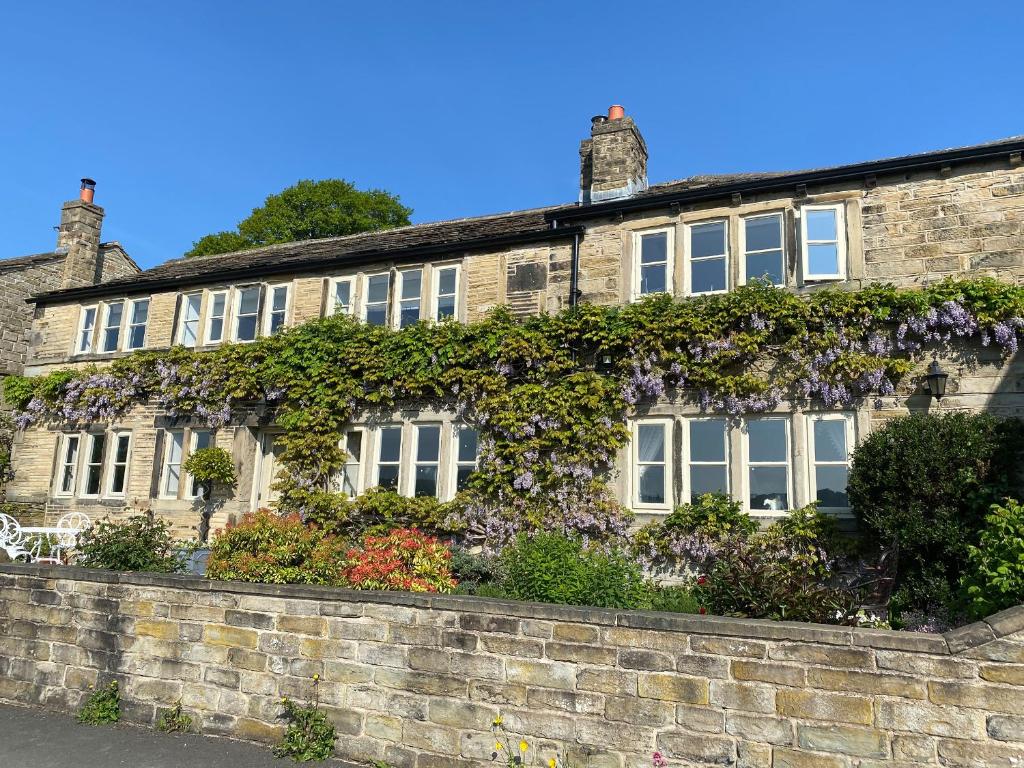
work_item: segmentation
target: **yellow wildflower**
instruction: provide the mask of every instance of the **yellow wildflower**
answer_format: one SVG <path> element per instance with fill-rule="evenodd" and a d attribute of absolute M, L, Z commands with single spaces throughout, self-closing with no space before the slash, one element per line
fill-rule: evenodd
<path fill-rule="evenodd" d="M 502 725 L 502 719 L 500 715 L 494 719 L 494 720 L 492 724 L 495 728 Z"/>
<path fill-rule="evenodd" d="M 519 748 L 521 752 L 526 752 L 528 748 L 528 743 L 524 740 L 519 742 Z"/>
<path fill-rule="evenodd" d="M 548 764 L 549 768 L 556 768 L 557 764 L 557 762 L 555 758 L 550 758 L 548 762 Z"/>
<path fill-rule="evenodd" d="M 500 742 L 496 742 L 495 745 L 495 750 L 500 751 L 504 748 L 503 744 Z"/>

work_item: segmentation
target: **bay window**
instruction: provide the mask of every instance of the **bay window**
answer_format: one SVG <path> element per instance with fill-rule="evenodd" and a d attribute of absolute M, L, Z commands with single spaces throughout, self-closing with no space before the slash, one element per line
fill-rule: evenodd
<path fill-rule="evenodd" d="M 636 233 L 634 241 L 634 298 L 659 293 L 672 292 L 672 230 L 665 230 Z"/>
<path fill-rule="evenodd" d="M 844 209 L 842 203 L 833 205 L 808 205 L 801 208 L 801 246 L 803 266 L 803 275 L 805 280 L 831 280 L 844 279 L 846 272 L 846 257 Z"/>
<path fill-rule="evenodd" d="M 69 433 L 62 434 L 58 448 L 58 459 L 53 492 L 56 497 L 68 497 L 76 495 L 83 499 L 116 498 L 124 497 L 127 488 L 131 437 L 131 431 L 114 429 L 110 431 Z"/>
<path fill-rule="evenodd" d="M 776 512 L 790 509 L 791 467 L 789 425 L 789 418 L 766 417 L 748 420 L 745 424 L 745 448 L 747 483 L 747 505 L 751 512 Z"/>
<path fill-rule="evenodd" d="M 728 251 L 727 232 L 727 222 L 722 220 L 690 225 L 688 229 L 689 235 L 687 286 L 688 293 L 692 295 L 727 291 L 727 255 Z"/>
<path fill-rule="evenodd" d="M 765 215 L 751 216 L 743 219 L 744 282 L 750 282 L 755 279 L 765 280 L 773 285 L 780 286 L 785 285 L 785 271 L 783 243 L 783 215 L 779 213 Z"/>

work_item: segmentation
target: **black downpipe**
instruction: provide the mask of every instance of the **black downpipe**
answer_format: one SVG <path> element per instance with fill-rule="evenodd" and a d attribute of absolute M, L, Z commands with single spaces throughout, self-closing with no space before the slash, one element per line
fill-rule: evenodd
<path fill-rule="evenodd" d="M 580 236 L 577 232 L 573 237 L 571 258 L 570 271 L 570 307 L 577 306 L 579 298 L 579 290 L 578 286 L 579 280 L 579 248 Z"/>

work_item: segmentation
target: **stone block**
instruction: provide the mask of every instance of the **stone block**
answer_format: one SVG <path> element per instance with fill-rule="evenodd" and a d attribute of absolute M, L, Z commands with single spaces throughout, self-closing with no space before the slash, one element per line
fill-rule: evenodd
<path fill-rule="evenodd" d="M 843 758 L 805 752 L 781 747 L 773 749 L 773 757 L 772 768 L 847 768 L 847 763 Z"/>
<path fill-rule="evenodd" d="M 777 745 L 787 746 L 793 744 L 793 723 L 787 719 L 735 712 L 726 712 L 725 717 L 725 731 L 729 734 L 749 741 Z"/>
<path fill-rule="evenodd" d="M 235 610 L 225 610 L 225 623 L 231 626 L 245 627 L 250 628 L 268 630 L 274 629 L 274 619 L 272 615 L 263 613 Z"/>
<path fill-rule="evenodd" d="M 577 714 L 600 714 L 604 711 L 605 699 L 602 695 L 585 692 L 573 692 L 555 689 L 543 688 L 532 688 L 527 690 L 527 702 L 530 708 L 537 710 L 554 709 Z"/>
<path fill-rule="evenodd" d="M 981 666 L 979 671 L 980 677 L 987 681 L 1012 685 L 1017 686 L 1024 686 L 1024 665 L 994 664 L 985 664 Z"/>
<path fill-rule="evenodd" d="M 494 654 L 515 656 L 529 658 L 541 658 L 544 654 L 544 644 L 538 640 L 525 638 L 518 635 L 495 635 L 479 635 L 479 643 L 481 650 Z"/>
<path fill-rule="evenodd" d="M 1024 711 L 1024 689 L 1007 688 L 966 682 L 953 682 L 931 681 L 928 685 L 930 701 L 936 704 L 982 709 L 990 712 L 1014 714 Z"/>
<path fill-rule="evenodd" d="M 803 686 L 807 680 L 803 667 L 776 663 L 736 659 L 731 662 L 731 672 L 734 679 L 742 681 L 752 681 L 772 683 L 784 686 Z"/>
<path fill-rule="evenodd" d="M 1009 741 L 1024 744 L 1024 717 L 1018 716 L 992 715 L 987 718 L 986 730 L 989 736 L 999 741 Z"/>
<path fill-rule="evenodd" d="M 813 668 L 807 671 L 807 682 L 810 687 L 838 691 L 854 692 L 914 699 L 927 699 L 927 687 L 920 679 L 896 674 L 885 674 L 855 670 L 835 670 L 823 668 Z"/>
<path fill-rule="evenodd" d="M 458 755 L 461 747 L 458 729 L 415 720 L 408 720 L 403 723 L 402 730 L 402 743 L 411 748 L 449 755 Z"/>
<path fill-rule="evenodd" d="M 561 662 L 551 662 L 522 659 L 507 659 L 505 663 L 506 677 L 510 683 L 519 683 L 533 687 L 556 688 L 566 690 L 574 690 L 576 683 L 576 669 L 574 665 Z"/>
<path fill-rule="evenodd" d="M 626 649 L 618 651 L 618 665 L 625 669 L 660 671 L 671 670 L 675 668 L 675 663 L 672 657 L 666 654 L 644 649 Z"/>
<path fill-rule="evenodd" d="M 152 637 L 157 639 L 174 641 L 179 639 L 179 622 L 154 620 L 135 620 L 134 634 L 140 637 Z"/>
<path fill-rule="evenodd" d="M 725 656 L 732 656 L 761 659 L 765 658 L 767 654 L 767 647 L 764 643 L 736 638 L 728 638 L 709 636 L 695 636 L 690 639 L 690 647 L 694 652 Z"/>
<path fill-rule="evenodd" d="M 657 747 L 667 758 L 688 761 L 702 765 L 708 764 L 729 766 L 736 763 L 736 749 L 734 741 L 730 738 L 713 735 L 698 735 L 674 732 L 664 732 L 657 735 Z"/>
<path fill-rule="evenodd" d="M 873 719 L 872 702 L 865 697 L 785 689 L 777 692 L 776 707 L 779 714 L 800 719 L 821 720 L 855 724 L 871 725 Z"/>
<path fill-rule="evenodd" d="M 1012 745 L 997 743 L 981 743 L 959 739 L 943 739 L 938 740 L 937 749 L 940 765 L 956 768 L 1020 768 L 1022 757 L 1021 745 Z"/>
<path fill-rule="evenodd" d="M 607 666 L 612 666 L 616 665 L 617 655 L 615 649 L 602 647 L 597 645 L 576 644 L 559 642 L 546 642 L 544 646 L 544 654 L 548 659 Z"/>
<path fill-rule="evenodd" d="M 889 752 L 888 738 L 885 733 L 875 730 L 836 725 L 821 726 L 797 725 L 797 737 L 799 746 L 806 750 L 839 753 L 859 757 L 886 757 Z"/>
<path fill-rule="evenodd" d="M 673 723 L 675 719 L 675 709 L 672 703 L 651 699 L 638 699 L 634 697 L 624 697 L 610 696 L 606 699 L 604 714 L 606 719 L 612 721 L 621 721 L 643 726 L 658 727 Z"/>
<path fill-rule="evenodd" d="M 224 625 L 209 624 L 204 627 L 203 636 L 204 642 L 213 645 L 250 649 L 256 649 L 258 637 L 257 631 Z"/>
<path fill-rule="evenodd" d="M 771 647 L 768 651 L 768 657 L 773 660 L 779 661 L 802 662 L 808 664 L 848 668 L 869 669 L 874 666 L 874 655 L 870 650 L 810 644 L 781 644 Z"/>
<path fill-rule="evenodd" d="M 285 615 L 277 617 L 276 623 L 278 632 L 292 634 L 307 635 L 315 637 L 321 637 L 326 636 L 327 620 L 321 617 L 313 616 L 302 616 Z"/>
<path fill-rule="evenodd" d="M 437 724 L 451 726 L 457 728 L 470 728 L 480 730 L 487 729 L 500 712 L 497 708 L 460 700 L 456 700 L 444 698 L 431 698 L 428 705 L 428 720 Z"/>
<path fill-rule="evenodd" d="M 878 699 L 875 725 L 883 729 L 920 735 L 941 736 L 957 736 L 967 738 L 983 738 L 985 733 L 985 719 L 983 713 L 951 706 L 936 706 L 921 702 Z"/>
<path fill-rule="evenodd" d="M 522 706 L 526 704 L 528 695 L 528 689 L 525 685 L 493 682 L 480 680 L 472 680 L 469 684 L 469 696 L 471 700 L 484 702 L 501 706 Z"/>
<path fill-rule="evenodd" d="M 709 699 L 709 685 L 706 680 L 684 677 L 675 674 L 665 673 L 640 673 L 637 678 L 638 695 L 643 698 L 649 698 L 675 702 L 681 702 L 695 704 L 707 704 Z"/>
<path fill-rule="evenodd" d="M 711 704 L 726 709 L 768 714 L 774 714 L 776 710 L 776 690 L 766 685 L 740 683 L 712 680 L 709 689 L 709 700 Z"/>

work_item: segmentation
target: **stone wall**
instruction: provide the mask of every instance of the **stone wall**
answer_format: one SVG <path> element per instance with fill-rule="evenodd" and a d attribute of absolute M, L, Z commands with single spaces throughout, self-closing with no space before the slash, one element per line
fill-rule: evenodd
<path fill-rule="evenodd" d="M 33 318 L 33 307 L 25 301 L 33 295 L 59 287 L 63 272 L 64 257 L 59 254 L 41 254 L 37 256 L 16 259 L 5 263 L 0 260 L 0 376 L 15 374 L 20 374 L 23 370 L 28 350 Z"/>
<path fill-rule="evenodd" d="M 673 766 L 735 766 L 741 768 L 910 768 L 923 765 L 1019 767 L 1024 743 L 1024 605 L 942 636 L 802 624 L 524 604 L 465 597 L 350 592 L 323 588 L 210 582 L 201 579 L 35 566 L 0 566 L 0 699 L 61 709 L 76 709 L 92 685 L 119 680 L 127 719 L 148 724 L 179 699 L 202 731 L 270 742 L 280 735 L 280 697 L 309 698 L 314 673 L 321 676 L 320 699 L 338 731 L 337 755 L 358 762 L 385 760 L 399 768 L 454 768 L 489 765 L 493 739 L 487 728 L 499 712 L 509 730 L 534 745 L 545 762 L 555 749 L 567 749 L 574 766 L 648 768 L 652 751 L 659 748 Z"/>

